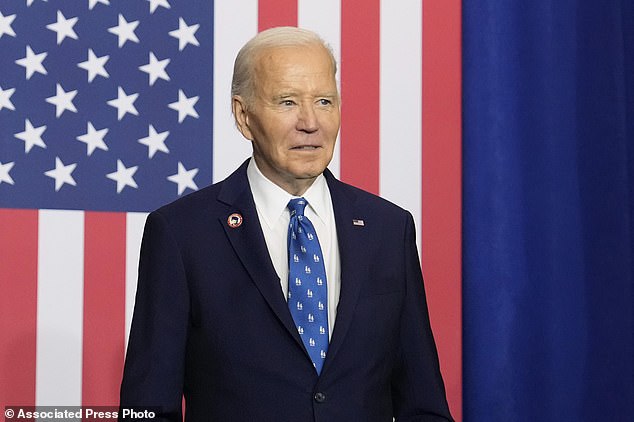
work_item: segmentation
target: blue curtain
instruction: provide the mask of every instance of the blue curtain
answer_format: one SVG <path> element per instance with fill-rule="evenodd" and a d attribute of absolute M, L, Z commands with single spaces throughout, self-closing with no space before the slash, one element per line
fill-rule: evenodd
<path fill-rule="evenodd" d="M 463 2 L 463 185 L 464 421 L 634 421 L 634 0 L 508 0 L 467 0 Z"/>

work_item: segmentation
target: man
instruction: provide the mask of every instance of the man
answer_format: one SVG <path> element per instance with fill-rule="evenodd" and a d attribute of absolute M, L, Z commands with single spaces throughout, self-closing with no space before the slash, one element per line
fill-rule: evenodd
<path fill-rule="evenodd" d="M 393 421 L 451 421 L 429 323 L 412 216 L 391 203 L 338 181 L 326 168 L 331 159 L 340 123 L 340 101 L 335 78 L 336 64 L 331 52 L 314 32 L 293 28 L 274 28 L 261 33 L 245 45 L 236 58 L 232 88 L 232 108 L 238 129 L 253 145 L 253 156 L 224 181 L 183 198 L 148 215 L 141 253 L 138 290 L 121 394 L 121 407 L 155 406 L 162 419 L 181 420 L 182 395 L 185 399 L 187 421 Z"/>

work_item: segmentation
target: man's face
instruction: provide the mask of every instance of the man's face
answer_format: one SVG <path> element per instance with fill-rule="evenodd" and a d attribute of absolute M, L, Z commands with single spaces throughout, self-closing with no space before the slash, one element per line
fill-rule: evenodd
<path fill-rule="evenodd" d="M 253 143 L 254 158 L 263 174 L 272 181 L 292 194 L 301 195 L 318 175 L 322 173 L 331 160 L 340 122 L 340 106 L 333 66 L 329 55 L 323 46 L 316 44 L 302 47 L 282 47 L 265 50 L 256 57 L 253 98 L 251 102 L 239 97 L 234 97 L 233 106 L 238 126 L 243 135 Z"/>

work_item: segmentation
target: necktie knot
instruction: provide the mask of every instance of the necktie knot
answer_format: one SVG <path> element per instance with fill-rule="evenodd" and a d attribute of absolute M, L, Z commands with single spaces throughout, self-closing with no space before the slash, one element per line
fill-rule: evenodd
<path fill-rule="evenodd" d="M 301 198 L 295 198 L 290 200 L 287 206 L 290 212 L 291 217 L 295 216 L 295 215 L 299 216 L 303 216 L 305 208 L 308 203 L 303 197 Z"/>

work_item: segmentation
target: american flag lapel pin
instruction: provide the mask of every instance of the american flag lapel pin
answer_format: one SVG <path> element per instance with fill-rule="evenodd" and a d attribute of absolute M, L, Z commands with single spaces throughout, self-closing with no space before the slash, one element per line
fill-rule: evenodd
<path fill-rule="evenodd" d="M 363 226 L 365 225 L 364 220 L 360 219 L 353 219 L 352 222 L 354 226 Z"/>

